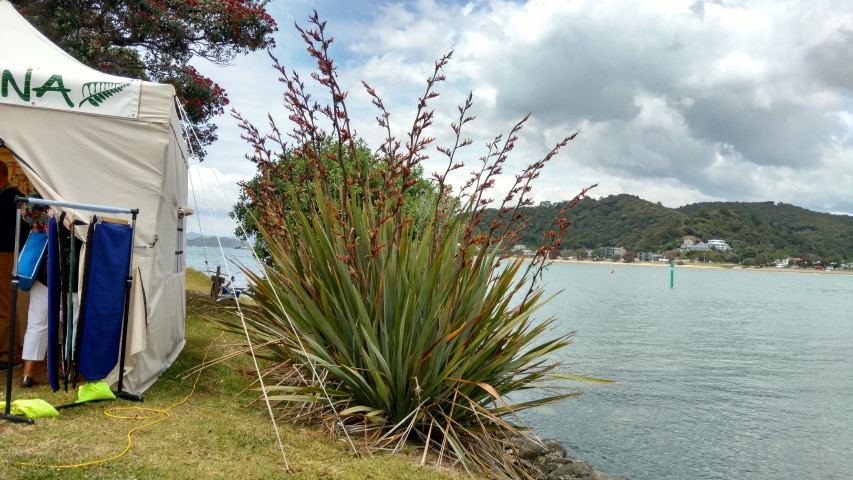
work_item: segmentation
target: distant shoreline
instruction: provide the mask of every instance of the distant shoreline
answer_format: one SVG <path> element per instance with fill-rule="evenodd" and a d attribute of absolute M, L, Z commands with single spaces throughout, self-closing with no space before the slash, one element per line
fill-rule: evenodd
<path fill-rule="evenodd" d="M 726 264 L 705 264 L 685 263 L 680 265 L 676 263 L 676 268 L 718 269 L 745 271 L 759 271 L 789 273 L 839 274 L 844 275 L 853 275 L 853 270 L 821 270 L 797 268 L 754 267 L 743 267 L 738 265 Z M 662 267 L 669 267 L 669 263 L 649 262 L 614 262 L 607 260 L 596 261 L 590 260 L 558 259 L 548 260 L 559 263 L 595 264 L 617 266 L 639 266 Z M 524 260 L 530 260 L 527 258 L 521 258 Z"/>

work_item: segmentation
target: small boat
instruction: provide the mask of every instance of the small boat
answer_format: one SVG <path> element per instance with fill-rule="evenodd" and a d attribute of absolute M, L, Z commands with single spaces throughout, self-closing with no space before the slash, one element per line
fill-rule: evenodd
<path fill-rule="evenodd" d="M 215 301 L 218 303 L 231 300 L 236 300 L 242 294 L 245 289 L 233 285 L 234 277 L 232 276 L 230 281 L 224 284 L 220 289 L 220 293 Z"/>

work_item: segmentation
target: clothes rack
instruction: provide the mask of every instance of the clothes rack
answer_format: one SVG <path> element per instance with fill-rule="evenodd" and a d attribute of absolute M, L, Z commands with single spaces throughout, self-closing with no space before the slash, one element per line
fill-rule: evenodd
<path fill-rule="evenodd" d="M 132 216 L 130 253 L 127 268 L 122 319 L 122 328 L 119 351 L 119 366 L 117 386 L 115 393 L 116 397 L 132 401 L 143 401 L 141 396 L 132 394 L 123 390 L 123 383 L 126 345 L 129 319 L 129 305 L 132 280 L 133 239 L 135 234 L 136 220 L 140 209 L 131 209 L 80 203 L 57 201 L 19 196 L 16 196 L 16 219 L 20 218 L 23 204 L 30 204 L 114 214 L 128 214 Z M 18 256 L 20 248 L 20 221 L 15 221 L 15 254 L 13 260 L 11 308 L 9 337 L 8 342 L 9 361 L 7 362 L 6 395 L 5 410 L 0 416 L 0 420 L 4 420 L 17 423 L 34 424 L 33 419 L 11 414 L 13 371 L 13 352 L 15 351 L 16 305 L 19 281 L 18 268 Z"/>

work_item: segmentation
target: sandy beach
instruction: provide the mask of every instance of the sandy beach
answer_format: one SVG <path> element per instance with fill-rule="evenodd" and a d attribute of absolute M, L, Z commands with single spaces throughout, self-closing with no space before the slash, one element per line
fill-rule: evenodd
<path fill-rule="evenodd" d="M 675 268 L 721 269 L 749 271 L 760 271 L 786 273 L 836 274 L 847 275 L 853 275 L 853 270 L 849 269 L 843 270 L 822 270 L 799 268 L 754 267 L 745 267 L 735 264 L 691 263 L 687 262 L 680 264 L 676 263 Z M 661 267 L 665 268 L 669 267 L 669 263 L 653 262 L 615 262 L 608 260 L 595 261 L 591 260 L 555 259 L 552 262 L 568 263 L 591 264 L 596 264 L 616 266 L 626 266 L 631 267 L 635 266 L 656 267 Z"/>

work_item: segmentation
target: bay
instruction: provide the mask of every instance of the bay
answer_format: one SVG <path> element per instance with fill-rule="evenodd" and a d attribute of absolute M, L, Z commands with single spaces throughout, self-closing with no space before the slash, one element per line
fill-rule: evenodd
<path fill-rule="evenodd" d="M 564 371 L 616 380 L 614 385 L 578 384 L 584 395 L 523 414 L 540 437 L 555 437 L 566 444 L 571 454 L 612 475 L 626 475 L 634 479 L 853 479 L 853 275 L 689 268 L 675 268 L 675 288 L 670 288 L 669 267 L 609 264 L 555 263 L 543 276 L 547 293 L 562 292 L 541 310 L 540 318 L 557 317 L 551 336 L 576 331 L 574 343 L 553 359 L 565 363 Z"/>
<path fill-rule="evenodd" d="M 187 246 L 185 250 L 186 254 L 186 266 L 210 275 L 214 274 L 218 265 L 223 277 L 234 276 L 235 280 L 234 284 L 239 287 L 247 287 L 247 281 L 241 267 L 246 267 L 255 272 L 259 272 L 260 268 L 253 255 L 253 251 L 249 249 L 244 249 L 209 247 L 201 247 Z"/>
<path fill-rule="evenodd" d="M 561 371 L 611 379 L 612 385 L 573 383 L 584 394 L 522 415 L 541 438 L 558 438 L 572 455 L 611 475 L 626 475 L 635 480 L 726 479 L 853 479 L 853 275 L 842 275 L 675 267 L 673 288 L 670 288 L 670 268 L 604 262 L 598 264 L 554 263 L 543 277 L 546 292 L 559 294 L 539 311 L 536 318 L 557 318 L 551 336 L 575 332 L 574 342 L 552 359 L 565 364 Z M 187 247 L 187 266 L 203 271 L 227 265 L 238 286 L 247 285 L 239 264 L 258 270 L 250 250 Z"/>

